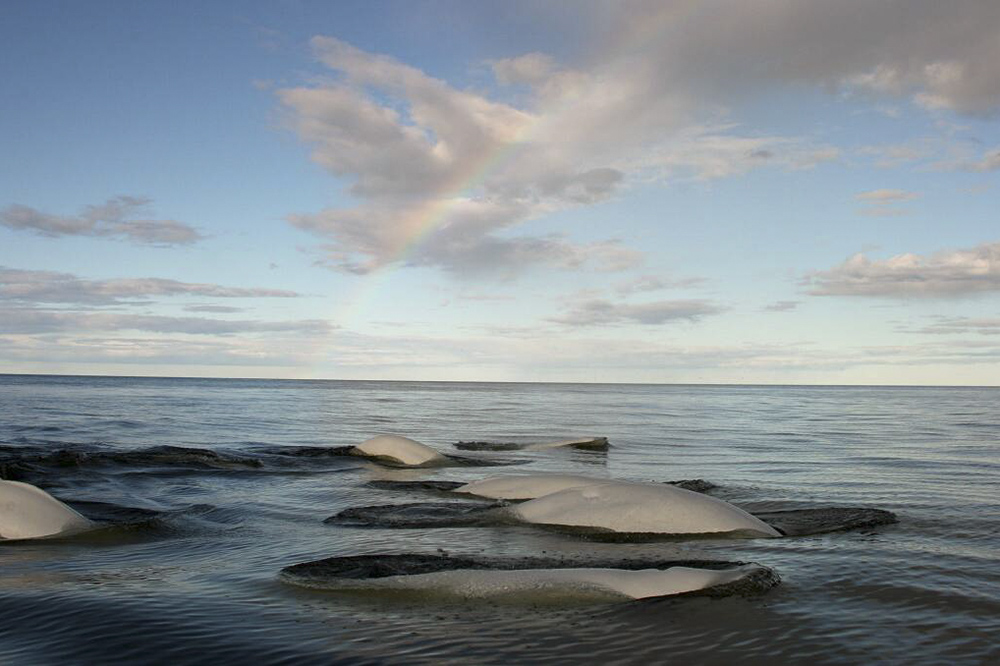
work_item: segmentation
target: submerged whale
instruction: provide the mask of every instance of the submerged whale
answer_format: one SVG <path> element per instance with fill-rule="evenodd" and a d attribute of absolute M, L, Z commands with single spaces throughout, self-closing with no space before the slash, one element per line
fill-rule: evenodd
<path fill-rule="evenodd" d="M 0 480 L 0 540 L 19 540 L 69 535 L 90 529 L 95 526 L 91 521 L 36 486 L 21 482 Z"/>
<path fill-rule="evenodd" d="M 455 447 L 462 450 L 481 451 L 537 451 L 561 448 L 570 448 L 588 451 L 595 451 L 602 452 L 607 451 L 610 445 L 607 437 L 588 437 L 547 442 L 528 443 L 482 441 L 460 441 L 456 443 Z"/>
<path fill-rule="evenodd" d="M 370 591 L 431 594 L 473 599 L 500 598 L 529 601 L 569 599 L 587 599 L 605 601 L 621 601 L 656 598 L 695 593 L 723 596 L 734 594 L 761 594 L 780 581 L 773 571 L 759 565 L 736 562 L 684 561 L 675 562 L 603 561 L 580 563 L 538 558 L 524 558 L 510 561 L 470 557 L 450 557 L 410 554 L 337 557 L 290 566 L 282 570 L 279 578 L 291 584 L 314 589 L 344 592 Z"/>
<path fill-rule="evenodd" d="M 494 476 L 464 484 L 453 489 L 453 492 L 491 499 L 510 500 L 530 500 L 562 490 L 601 483 L 609 480 L 580 475 L 535 473 L 531 474 Z"/>
<path fill-rule="evenodd" d="M 407 466 L 418 466 L 446 462 L 448 458 L 436 450 L 417 441 L 406 437 L 394 435 L 380 435 L 369 439 L 351 448 L 350 453 L 354 455 L 388 461 L 395 464 Z"/>
<path fill-rule="evenodd" d="M 571 487 L 527 501 L 509 509 L 522 522 L 554 526 L 588 528 L 619 533 L 684 535 L 689 534 L 735 533 L 757 537 L 781 537 L 781 533 L 773 527 L 732 504 L 710 496 L 669 485 L 615 481 Z"/>

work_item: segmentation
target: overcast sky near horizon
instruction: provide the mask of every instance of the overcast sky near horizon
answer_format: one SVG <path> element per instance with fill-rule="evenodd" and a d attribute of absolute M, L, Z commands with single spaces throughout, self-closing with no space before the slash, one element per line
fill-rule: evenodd
<path fill-rule="evenodd" d="M 0 147 L 0 372 L 442 380 L 1000 385 L 1000 4 L 991 0 L 928 1 L 390 2 L 66 2 L 9 0 L 0 7 Z"/>

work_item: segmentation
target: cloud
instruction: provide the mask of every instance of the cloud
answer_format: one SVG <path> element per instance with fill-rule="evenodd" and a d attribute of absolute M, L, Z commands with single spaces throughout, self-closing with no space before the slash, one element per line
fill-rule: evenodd
<path fill-rule="evenodd" d="M 220 314 L 227 314 L 241 312 L 245 310 L 242 308 L 229 306 L 209 305 L 188 305 L 183 308 L 185 311 L 194 312 Z"/>
<path fill-rule="evenodd" d="M 603 270 L 620 270 L 638 265 L 642 255 L 613 240 L 587 244 L 571 243 L 558 235 L 501 237 L 498 232 L 533 215 L 532 208 L 524 203 L 455 198 L 424 201 L 405 206 L 385 205 L 360 206 L 348 209 L 329 209 L 313 215 L 293 215 L 288 220 L 295 226 L 334 241 L 328 252 L 329 265 L 339 270 L 363 275 L 396 261 L 409 266 L 432 266 L 463 275 L 498 275 L 510 277 L 531 266 L 540 264 L 560 268 L 577 268 L 589 264 Z M 438 225 L 429 224 L 438 216 L 446 216 L 448 220 Z"/>
<path fill-rule="evenodd" d="M 333 330 L 334 326 L 323 320 L 304 320 L 273 322 L 250 320 L 227 320 L 198 317 L 178 317 L 98 312 L 93 313 L 27 309 L 0 309 L 0 334 L 75 333 L 116 332 L 130 330 L 163 333 L 181 333 L 193 335 L 222 335 L 268 333 L 324 334 Z"/>
<path fill-rule="evenodd" d="M 915 332 L 926 334 L 963 334 L 976 333 L 982 335 L 1000 335 L 1000 318 L 979 318 L 958 317 L 954 318 L 944 318 Z"/>
<path fill-rule="evenodd" d="M 143 374 L 152 371 L 176 377 L 178 365 L 188 366 L 184 373 L 198 373 L 198 367 L 227 366 L 226 375 L 234 376 L 233 366 L 296 368 L 311 367 L 315 362 L 315 347 L 303 344 L 301 339 L 290 340 L 288 344 L 276 344 L 273 336 L 240 337 L 236 336 L 212 338 L 205 336 L 192 337 L 176 336 L 139 336 L 95 337 L 64 335 L 31 337 L 0 334 L 0 347 L 8 364 L 22 363 L 28 369 L 50 366 L 57 363 L 56 368 L 95 364 L 106 374 L 108 367 L 120 364 L 131 365 L 144 365 Z"/>
<path fill-rule="evenodd" d="M 702 97 L 719 100 L 731 99 L 734 93 L 750 94 L 778 86 L 812 85 L 834 90 L 850 90 L 891 98 L 907 98 L 923 107 L 979 115 L 995 113 L 1000 106 L 1000 42 L 996 38 L 996 26 L 1000 24 L 1000 5 L 990 0 L 963 0 L 945 5 L 929 0 L 902 3 L 843 0 L 835 2 L 793 2 L 770 0 L 748 3 L 732 0 L 713 3 L 713 11 L 703 11 L 695 0 L 673 3 L 651 0 L 623 4 L 626 32 L 656 36 L 642 46 L 656 73 L 652 94 L 661 94 L 670 87 L 692 90 Z"/>
<path fill-rule="evenodd" d="M 0 224 L 11 229 L 31 231 L 43 236 L 54 237 L 71 235 L 122 239 L 133 243 L 160 246 L 188 245 L 202 239 L 202 235 L 189 225 L 173 220 L 154 220 L 141 217 L 152 200 L 140 197 L 119 196 L 99 205 L 86 206 L 80 214 L 75 216 L 61 216 L 42 212 L 36 209 L 16 204 L 0 211 Z"/>
<path fill-rule="evenodd" d="M 221 298 L 290 298 L 300 296 L 296 292 L 276 289 L 227 287 L 213 284 L 190 283 L 158 278 L 143 278 L 87 280 L 68 273 L 45 271 L 12 269 L 0 266 L 0 300 L 15 301 L 26 303 L 69 303 L 95 305 L 112 305 L 157 296 L 191 296 Z"/>
<path fill-rule="evenodd" d="M 965 161 L 958 165 L 959 169 L 975 172 L 987 172 L 1000 170 L 1000 148 L 996 148 L 987 152 L 979 159 Z"/>
<path fill-rule="evenodd" d="M 547 54 L 535 52 L 512 58 L 491 61 L 490 63 L 495 77 L 500 85 L 509 85 L 524 84 L 535 86 L 545 83 L 559 68 L 553 58 Z"/>
<path fill-rule="evenodd" d="M 535 53 L 491 63 L 499 85 L 529 85 L 531 93 L 521 106 L 490 99 L 485 92 L 461 90 L 391 57 L 366 52 L 332 37 L 316 37 L 311 42 L 318 59 L 336 74 L 336 79 L 277 91 L 293 130 L 312 147 L 312 158 L 336 177 L 349 181 L 348 192 L 361 200 L 356 207 L 290 215 L 290 224 L 329 240 L 327 266 L 361 274 L 395 262 L 413 266 L 431 266 L 462 274 L 514 274 L 535 265 L 563 268 L 634 266 L 636 262 L 614 240 L 591 246 L 576 244 L 566 237 L 515 235 L 514 230 L 546 214 L 604 202 L 630 183 L 675 178 L 717 179 L 764 167 L 803 169 L 837 157 L 837 150 L 792 137 L 740 136 L 734 123 L 691 124 L 695 109 L 684 96 L 649 97 L 649 70 L 637 71 L 623 62 L 588 72 L 564 68 L 547 55 Z"/>
<path fill-rule="evenodd" d="M 763 310 L 769 312 L 788 312 L 796 309 L 801 302 L 797 301 L 784 300 L 772 303 L 764 307 Z"/>
<path fill-rule="evenodd" d="M 859 153 L 873 158 L 876 166 L 880 168 L 894 168 L 904 164 L 919 162 L 927 159 L 940 152 L 942 148 L 940 140 L 929 138 L 902 143 L 865 146 L 859 149 Z"/>
<path fill-rule="evenodd" d="M 639 172 L 651 170 L 655 177 L 668 179 L 685 178 L 708 180 L 738 176 L 763 166 L 775 167 L 790 171 L 805 170 L 839 158 L 841 152 L 834 147 L 814 144 L 802 139 L 776 136 L 750 137 L 727 134 L 738 127 L 734 125 L 694 126 L 677 132 L 669 143 L 646 153 L 632 163 Z"/>
<path fill-rule="evenodd" d="M 897 206 L 897 204 L 918 198 L 921 194 L 899 189 L 878 189 L 855 194 L 855 199 L 870 205 L 861 209 L 861 214 L 878 217 L 891 217 L 905 215 L 908 211 Z"/>
<path fill-rule="evenodd" d="M 669 279 L 653 275 L 641 275 L 633 279 L 620 282 L 614 285 L 615 292 L 621 296 L 626 296 L 638 293 L 648 292 L 674 288 L 686 288 L 700 285 L 706 282 L 705 278 L 696 277 L 679 279 Z"/>
<path fill-rule="evenodd" d="M 602 299 L 590 299 L 574 305 L 563 315 L 551 318 L 550 321 L 564 325 L 581 327 L 588 326 L 623 324 L 661 325 L 679 320 L 696 321 L 705 316 L 723 312 L 724 308 L 705 300 L 694 299 L 650 302 L 638 304 L 621 304 Z"/>
<path fill-rule="evenodd" d="M 856 254 L 838 266 L 826 271 L 815 272 L 806 277 L 805 283 L 813 287 L 808 293 L 820 296 L 855 296 L 901 298 L 940 298 L 965 296 L 987 292 L 1000 291 L 1000 242 L 982 244 L 970 249 L 941 251 L 925 257 L 910 253 L 898 255 L 884 260 L 873 260 L 861 253 Z"/>
<path fill-rule="evenodd" d="M 963 0 L 947 6 L 927 0 L 904 3 L 857 0 L 810 2 L 718 0 L 709 12 L 694 0 L 636 0 L 624 3 L 575 5 L 571 20 L 603 31 L 614 50 L 586 53 L 585 64 L 561 63 L 548 53 L 530 52 L 490 61 L 495 84 L 464 90 L 389 56 L 366 52 L 331 36 L 310 41 L 316 57 L 329 71 L 326 77 L 276 91 L 292 129 L 312 148 L 312 158 L 348 186 L 358 206 L 291 215 L 291 223 L 328 241 L 329 267 L 356 272 L 371 271 L 391 263 L 444 268 L 448 271 L 513 274 L 534 265 L 577 269 L 589 263 L 565 258 L 587 253 L 570 239 L 541 238 L 527 231 L 535 220 L 555 212 L 599 204 L 631 186 L 681 179 L 703 180 L 733 177 L 761 168 L 808 169 L 841 158 L 837 148 L 796 136 L 781 136 L 745 130 L 734 113 L 740 102 L 772 91 L 808 87 L 874 99 L 876 107 L 904 98 L 923 107 L 984 116 L 1000 110 L 1000 47 L 994 27 L 1000 23 L 1000 5 L 990 0 Z M 917 159 L 916 147 L 871 147 L 883 163 Z M 968 168 L 992 169 L 992 156 Z M 484 260 L 484 248 L 497 250 L 497 261 Z M 899 212 L 876 207 L 871 214 Z"/>
<path fill-rule="evenodd" d="M 894 203 L 911 200 L 918 198 L 920 195 L 917 193 L 896 189 L 879 189 L 860 193 L 855 196 L 856 200 L 877 204 Z"/>

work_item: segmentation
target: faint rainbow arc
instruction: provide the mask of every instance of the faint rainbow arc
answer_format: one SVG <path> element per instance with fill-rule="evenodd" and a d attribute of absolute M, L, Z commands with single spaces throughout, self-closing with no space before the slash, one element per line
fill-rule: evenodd
<path fill-rule="evenodd" d="M 463 193 L 474 191 L 493 173 L 512 158 L 530 139 L 550 114 L 558 114 L 572 107 L 574 101 L 573 97 L 560 100 L 557 108 L 536 110 L 534 119 L 525 122 L 513 137 L 501 142 L 494 150 L 485 154 L 470 171 L 459 175 L 451 182 L 440 187 L 436 195 L 410 213 L 418 221 L 412 225 L 413 231 L 399 244 L 399 248 L 370 273 L 362 278 L 358 286 L 337 312 L 335 323 L 342 326 L 348 325 L 358 317 L 364 308 L 400 268 L 407 257 L 413 254 L 425 239 L 446 221 L 449 214 L 460 201 Z M 647 47 L 663 30 L 664 24 L 682 22 L 688 15 L 696 13 L 699 4 L 692 2 L 678 6 L 664 5 L 651 18 L 633 23 L 632 30 L 623 32 L 609 47 L 601 50 L 605 53 L 639 52 Z"/>

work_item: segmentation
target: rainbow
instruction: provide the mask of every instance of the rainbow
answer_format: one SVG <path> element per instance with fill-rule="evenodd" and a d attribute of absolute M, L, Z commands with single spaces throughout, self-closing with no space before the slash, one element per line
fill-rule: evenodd
<path fill-rule="evenodd" d="M 485 154 L 465 174 L 459 174 L 450 182 L 441 187 L 436 194 L 409 212 L 402 226 L 408 232 L 395 250 L 380 265 L 360 280 L 357 289 L 346 298 L 335 322 L 344 325 L 357 320 L 362 314 L 365 305 L 373 301 L 377 293 L 387 289 L 393 276 L 433 233 L 445 224 L 457 205 L 471 197 L 489 177 L 511 162 L 530 142 L 545 118 L 572 110 L 575 99 L 561 99 L 558 108 L 544 109 L 522 125 L 512 136 L 503 141 L 491 152 Z M 663 3 L 653 15 L 633 22 L 608 47 L 600 50 L 606 54 L 640 53 L 662 33 L 666 25 L 682 23 L 687 16 L 697 11 L 698 2 L 676 4 Z"/>

